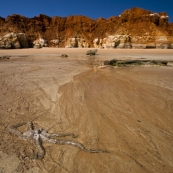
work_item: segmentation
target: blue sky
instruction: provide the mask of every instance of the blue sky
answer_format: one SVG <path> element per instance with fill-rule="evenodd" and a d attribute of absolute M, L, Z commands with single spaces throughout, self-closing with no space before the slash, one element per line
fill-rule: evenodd
<path fill-rule="evenodd" d="M 30 17 L 38 16 L 40 14 L 45 14 L 52 17 L 55 16 L 67 17 L 69 15 L 82 15 L 87 16 L 91 18 L 96 19 L 99 17 L 108 18 L 111 16 L 117 16 L 123 12 L 124 10 L 129 9 L 133 7 L 138 7 L 155 12 L 167 12 L 167 13 L 169 17 L 169 22 L 173 22 L 173 0 L 130 0 L 76 0 L 0 0 L 0 16 L 3 17 L 14 14 L 22 14 L 23 16 Z"/>

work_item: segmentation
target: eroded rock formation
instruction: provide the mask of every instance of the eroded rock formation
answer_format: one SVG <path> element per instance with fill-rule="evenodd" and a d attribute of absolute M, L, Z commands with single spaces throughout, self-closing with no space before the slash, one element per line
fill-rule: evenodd
<path fill-rule="evenodd" d="M 88 45 L 85 40 L 84 38 L 76 37 L 72 37 L 74 38 L 69 38 L 67 42 L 67 45 L 64 47 L 69 48 L 74 48 L 79 47 L 80 48 L 84 48 L 88 47 Z"/>
<path fill-rule="evenodd" d="M 113 36 L 109 36 L 103 39 L 98 39 L 98 38 L 93 41 L 94 43 L 94 47 L 96 48 L 100 48 L 98 47 L 103 48 L 129 48 L 133 47 L 131 45 L 131 37 L 128 35 L 115 35 Z"/>
<path fill-rule="evenodd" d="M 25 34 L 23 33 L 9 33 L 0 38 L 0 48 L 3 49 L 8 49 L 15 48 L 13 49 L 23 48 L 27 48 L 29 47 L 28 42 L 28 40 Z"/>
<path fill-rule="evenodd" d="M 48 45 L 47 46 L 47 41 L 45 39 L 41 38 L 38 39 L 33 42 L 34 48 L 38 48 L 47 47 Z"/>
<path fill-rule="evenodd" d="M 169 17 L 165 12 L 157 13 L 146 10 L 139 8 L 131 8 L 133 9 L 126 10 L 118 16 L 111 17 L 107 19 L 101 18 L 94 20 L 87 17 L 78 15 L 79 16 L 58 17 L 56 16 L 52 18 L 48 16 L 42 14 L 36 17 L 30 18 L 15 14 L 6 18 L 0 17 L 0 37 L 2 41 L 5 35 L 11 33 L 21 33 L 25 34 L 29 48 L 34 46 L 33 42 L 39 38 L 43 38 L 48 41 L 45 43 L 49 46 L 58 47 L 89 47 L 122 48 L 173 48 L 173 23 L 168 23 Z M 17 42 L 11 45 L 7 41 L 7 43 L 1 41 L 1 45 L 5 48 L 19 48 L 26 47 Z M 115 41 L 116 37 L 119 41 Z"/>

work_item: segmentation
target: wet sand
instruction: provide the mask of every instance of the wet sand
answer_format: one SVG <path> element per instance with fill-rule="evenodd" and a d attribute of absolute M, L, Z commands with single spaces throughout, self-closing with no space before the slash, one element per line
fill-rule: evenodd
<path fill-rule="evenodd" d="M 118 172 L 127 173 L 131 172 L 136 173 L 159 172 L 173 172 L 173 81 L 173 67 L 138 67 L 116 68 L 108 66 L 102 69 L 98 68 L 104 60 L 116 58 L 119 59 L 138 59 L 140 58 L 153 59 L 173 60 L 173 50 L 99 50 L 97 56 L 93 57 L 89 57 L 85 55 L 86 49 L 53 49 L 46 48 L 42 49 L 0 50 L 0 55 L 11 55 L 10 60 L 0 61 L 0 114 L 1 118 L 0 135 L 0 172 L 37 172 L 62 173 L 71 172 L 75 173 L 79 172 L 92 173 L 109 173 Z M 73 133 L 78 136 L 77 138 L 65 137 L 63 139 L 77 141 L 83 144 L 86 148 L 104 150 L 108 151 L 108 153 L 89 153 L 71 146 L 63 146 L 52 144 L 43 144 L 46 154 L 43 160 L 33 160 L 33 156 L 37 151 L 33 144 L 28 141 L 24 141 L 9 133 L 8 126 L 22 121 L 32 121 L 36 128 L 43 128 L 47 130 L 51 133 Z M 61 58 L 60 55 L 64 53 L 68 54 L 69 58 Z M 25 131 L 25 127 L 19 129 Z"/>
<path fill-rule="evenodd" d="M 111 59 L 112 58 L 122 58 L 120 59 L 129 58 L 143 58 L 158 59 L 162 59 L 173 60 L 173 49 L 98 49 L 97 55 L 98 55 L 97 59 L 101 58 L 102 60 L 105 59 L 107 60 L 107 58 Z M 87 50 L 91 50 L 94 48 L 49 48 L 35 49 L 29 48 L 31 49 L 24 49 L 18 50 L 20 49 L 4 50 L 0 50 L 0 55 L 9 55 L 16 56 L 18 55 L 23 56 L 21 55 L 29 56 L 31 55 L 44 56 L 46 55 L 50 57 L 53 56 L 59 56 L 62 54 L 67 54 L 72 58 L 84 58 Z"/>

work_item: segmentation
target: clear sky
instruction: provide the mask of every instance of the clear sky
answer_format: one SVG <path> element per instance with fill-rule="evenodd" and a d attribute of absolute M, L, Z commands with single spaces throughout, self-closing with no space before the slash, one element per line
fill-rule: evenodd
<path fill-rule="evenodd" d="M 96 19 L 99 17 L 108 18 L 111 16 L 117 16 L 123 12 L 124 10 L 129 9 L 133 7 L 138 7 L 143 8 L 150 11 L 157 12 L 167 12 L 167 13 L 169 17 L 169 22 L 173 22 L 173 0 L 0 0 L 0 16 L 2 17 L 6 17 L 9 15 L 16 14 L 20 14 L 27 17 L 32 17 L 37 16 L 40 14 L 45 14 L 51 17 L 56 16 L 66 17 L 69 15 L 82 15 L 87 16 L 91 18 Z"/>

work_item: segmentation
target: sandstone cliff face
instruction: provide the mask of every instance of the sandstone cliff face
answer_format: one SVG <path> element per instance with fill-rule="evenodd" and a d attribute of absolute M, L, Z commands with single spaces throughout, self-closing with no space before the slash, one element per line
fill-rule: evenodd
<path fill-rule="evenodd" d="M 34 48 L 36 48 L 47 47 L 47 41 L 45 39 L 41 38 L 38 39 L 33 42 L 34 46 Z"/>
<path fill-rule="evenodd" d="M 33 42 L 38 39 L 42 38 L 46 40 L 48 46 L 59 47 L 94 47 L 105 45 L 102 47 L 123 48 L 129 47 L 134 48 L 172 48 L 173 38 L 173 23 L 168 23 L 169 16 L 164 12 L 160 13 L 156 13 L 148 11 L 143 9 L 137 8 L 131 8 L 133 9 L 125 10 L 123 13 L 116 17 L 111 17 L 107 19 L 100 18 L 96 20 L 94 20 L 84 16 L 78 16 L 58 17 L 56 16 L 52 18 L 42 14 L 36 17 L 30 18 L 25 17 L 20 15 L 15 15 L 9 16 L 5 18 L 0 17 L 0 38 L 2 39 L 3 36 L 10 33 L 22 33 L 26 36 L 28 43 L 29 48 L 34 46 Z M 115 46 L 115 40 L 111 42 L 111 36 L 116 37 L 120 37 L 122 38 L 128 36 L 128 41 L 120 39 L 120 43 L 128 42 L 127 46 Z M 97 38 L 100 42 L 98 43 Z M 111 44 L 114 46 L 109 46 Z"/>
<path fill-rule="evenodd" d="M 76 37 L 70 38 L 68 39 L 67 44 L 65 47 L 68 48 L 77 48 L 75 47 L 83 48 L 87 48 L 88 46 L 88 45 L 85 40 L 86 39 L 78 37 L 74 36 Z"/>
<path fill-rule="evenodd" d="M 113 35 L 115 36 L 111 35 L 113 36 L 109 36 L 103 39 L 98 39 L 98 38 L 93 41 L 94 43 L 94 47 L 97 48 L 132 48 L 131 43 L 131 37 L 128 35 Z"/>
<path fill-rule="evenodd" d="M 23 48 L 27 48 L 29 47 L 28 42 L 28 40 L 25 34 L 23 33 L 9 33 L 0 38 L 0 48 L 3 49 L 8 49 L 15 48 L 13 49 Z"/>

